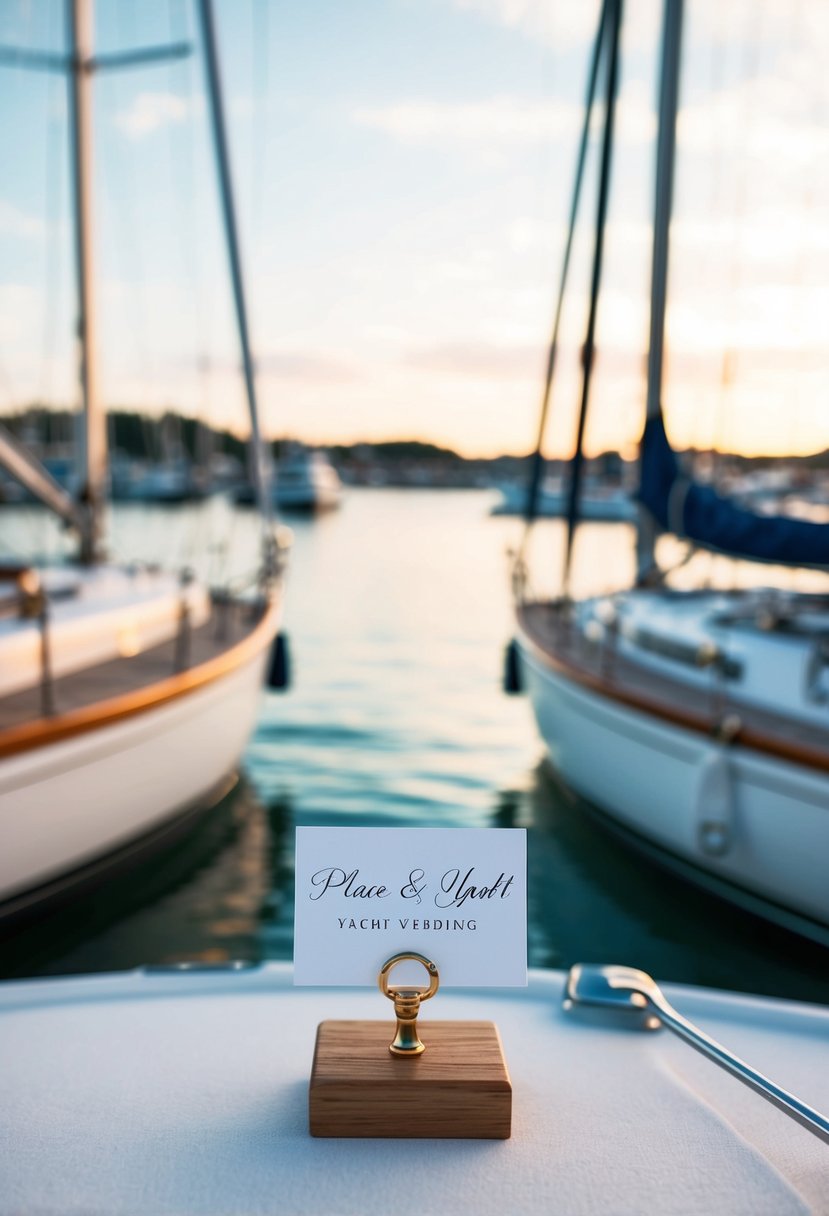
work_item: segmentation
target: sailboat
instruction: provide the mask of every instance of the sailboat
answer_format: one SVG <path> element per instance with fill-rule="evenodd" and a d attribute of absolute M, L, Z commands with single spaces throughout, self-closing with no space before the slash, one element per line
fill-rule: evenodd
<path fill-rule="evenodd" d="M 324 1018 L 373 1019 L 390 1015 L 377 991 L 296 988 L 289 965 L 195 962 L 96 976 L 46 977 L 0 983 L 0 1142 L 3 1146 L 0 1212 L 136 1212 L 387 1213 L 390 1191 L 413 1194 L 424 1211 L 620 1212 L 784 1214 L 825 1211 L 829 1072 L 824 1066 L 829 1018 L 825 1007 L 675 986 L 662 991 L 641 972 L 615 967 L 532 972 L 527 988 L 442 991 L 435 1017 L 473 1026 L 494 1018 L 509 1060 L 516 1115 L 511 1145 L 429 1140 L 442 1129 L 424 1120 L 424 1141 L 324 1143 L 309 1137 L 306 1100 L 315 1026 Z M 478 1095 L 484 1103 L 492 1087 L 484 1078 Z M 382 1162 L 384 1186 L 377 1186 L 378 1161 Z"/>
<path fill-rule="evenodd" d="M 283 511 L 304 512 L 320 512 L 336 508 L 341 505 L 342 489 L 339 475 L 325 452 L 308 448 L 303 445 L 295 444 L 280 459 L 278 469 L 276 503 Z"/>
<path fill-rule="evenodd" d="M 106 421 L 98 389 L 92 218 L 92 73 L 182 54 L 182 46 L 108 56 L 93 53 L 93 0 L 71 0 L 69 25 L 71 44 L 65 57 L 4 48 L 3 61 L 66 71 L 69 81 L 83 429 L 80 492 L 72 497 L 4 428 L 0 429 L 0 465 L 78 535 L 77 560 L 62 567 L 20 563 L 0 567 L 0 917 L 13 918 L 32 912 L 169 838 L 228 789 L 253 724 L 279 621 L 286 538 L 274 526 L 265 474 L 227 148 L 211 0 L 201 0 L 199 8 L 218 171 L 245 378 L 263 524 L 261 564 L 243 595 L 213 593 L 187 571 L 167 572 L 151 567 L 120 567 L 105 560 L 102 541 L 107 472 Z"/>
<path fill-rule="evenodd" d="M 605 0 L 593 51 L 571 217 L 527 516 L 534 519 L 541 446 L 590 120 L 602 64 L 606 90 L 598 210 L 578 436 L 567 514 L 565 594 L 550 601 L 529 594 L 523 553 L 515 569 L 517 632 L 510 658 L 512 683 L 525 686 L 553 764 L 565 782 L 631 842 L 674 870 L 740 906 L 824 944 L 829 944 L 829 884 L 826 878 L 829 824 L 829 595 L 795 593 L 772 585 L 752 590 L 676 589 L 655 560 L 655 539 L 662 531 L 736 559 L 829 570 L 829 527 L 806 520 L 754 514 L 692 479 L 667 441 L 663 418 L 663 355 L 681 36 L 682 4 L 667 0 L 663 30 L 652 266 L 646 422 L 641 446 L 636 584 L 615 594 L 575 600 L 566 590 L 575 531 L 578 525 L 582 442 L 589 395 L 613 134 L 620 12 L 617 0 Z"/>
<path fill-rule="evenodd" d="M 598 522 L 627 523 L 634 522 L 636 515 L 636 505 L 623 486 L 611 484 L 604 485 L 598 481 L 580 497 L 579 512 L 580 519 Z M 549 476 L 540 483 L 535 503 L 535 513 L 537 518 L 566 518 L 569 500 L 563 480 Z M 512 483 L 501 487 L 501 499 L 492 509 L 492 515 L 524 515 L 527 498 L 525 485 Z"/>
<path fill-rule="evenodd" d="M 342 504 L 342 484 L 339 474 L 326 453 L 297 442 L 285 443 L 286 449 L 279 459 L 273 497 L 275 507 L 284 513 L 315 514 L 335 509 Z M 247 483 L 237 487 L 234 493 L 234 499 L 237 505 L 246 506 L 256 502 L 255 488 Z"/>

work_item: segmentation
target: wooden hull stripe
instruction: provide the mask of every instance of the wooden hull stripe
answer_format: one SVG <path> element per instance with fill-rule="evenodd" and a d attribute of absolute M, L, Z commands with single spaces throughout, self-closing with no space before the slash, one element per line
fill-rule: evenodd
<path fill-rule="evenodd" d="M 532 633 L 525 616 L 519 609 L 518 620 L 526 643 L 537 659 L 544 665 L 562 677 L 599 696 L 702 735 L 714 737 L 719 721 L 692 712 L 677 705 L 650 698 L 641 693 L 623 689 L 581 668 L 549 650 Z M 829 774 L 829 754 L 793 741 L 784 741 L 742 723 L 730 743 L 821 772 Z"/>
<path fill-rule="evenodd" d="M 172 702 L 214 683 L 245 665 L 265 649 L 275 634 L 280 605 L 279 599 L 270 602 L 261 619 L 251 633 L 226 651 L 188 669 L 154 683 L 54 717 L 36 719 L 0 732 L 0 759 L 37 748 L 54 744 L 91 731 L 103 728 L 147 712 L 161 705 Z"/>

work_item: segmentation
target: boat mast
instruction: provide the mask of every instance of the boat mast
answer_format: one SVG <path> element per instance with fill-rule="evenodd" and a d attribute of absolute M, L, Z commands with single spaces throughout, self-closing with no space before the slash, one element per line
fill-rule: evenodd
<path fill-rule="evenodd" d="M 649 342 L 647 375 L 646 420 L 658 417 L 662 414 L 662 398 L 669 241 L 676 148 L 676 129 L 679 94 L 679 78 L 684 0 L 665 0 L 663 21 L 659 102 L 659 121 L 655 187 Z M 640 506 L 637 527 L 637 581 L 641 583 L 652 579 L 657 569 L 655 555 L 656 528 L 647 513 Z"/>
<path fill-rule="evenodd" d="M 79 347 L 79 367 L 83 415 L 79 447 L 80 492 L 80 560 L 88 565 L 100 558 L 101 514 L 105 491 L 107 460 L 106 417 L 101 407 L 96 332 L 96 307 L 92 231 L 93 152 L 92 139 L 92 93 L 94 17 L 93 0 L 72 0 L 68 10 L 68 40 L 70 52 L 68 67 L 68 87 L 73 185 L 74 225 L 78 302 L 77 332 Z"/>
<path fill-rule="evenodd" d="M 107 478 L 107 419 L 100 403 L 97 353 L 92 200 L 94 181 L 92 141 L 92 75 L 96 71 L 135 67 L 176 59 L 190 54 L 191 45 L 181 42 L 159 47 L 143 47 L 107 55 L 93 55 L 94 29 L 93 0 L 67 0 L 67 54 L 0 45 L 0 66 L 63 72 L 67 75 L 78 310 L 77 329 L 83 424 L 78 429 L 78 453 L 79 495 L 75 503 L 32 457 L 19 446 L 4 428 L 0 428 L 0 463 L 28 490 L 80 532 L 80 561 L 90 565 L 101 557 L 101 518 Z"/>
<path fill-rule="evenodd" d="M 253 483 L 258 507 L 265 526 L 265 574 L 270 575 L 275 572 L 275 560 L 270 466 L 265 459 L 256 391 L 254 364 L 251 352 L 240 248 L 237 231 L 235 208 L 226 129 L 212 0 L 199 0 L 198 9 L 200 17 L 205 56 L 205 64 L 223 217 L 231 276 L 235 310 L 243 363 L 244 376 L 249 413 L 253 454 Z"/>

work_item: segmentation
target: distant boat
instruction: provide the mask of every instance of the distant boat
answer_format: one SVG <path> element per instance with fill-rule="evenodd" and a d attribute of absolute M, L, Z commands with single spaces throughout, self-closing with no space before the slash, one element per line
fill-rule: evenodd
<path fill-rule="evenodd" d="M 209 481 L 203 471 L 196 468 L 189 460 L 179 459 L 140 469 L 131 469 L 128 476 L 113 480 L 113 498 L 118 501 L 165 504 L 177 504 L 204 499 L 210 492 Z"/>
<path fill-rule="evenodd" d="M 667 441 L 662 419 L 662 364 L 671 190 L 673 175 L 681 6 L 667 0 L 665 15 L 653 259 L 647 417 L 640 457 L 639 577 L 635 586 L 617 593 L 579 600 L 568 595 L 569 558 L 580 513 L 575 475 L 569 510 L 564 595 L 552 601 L 530 595 L 522 556 L 513 573 L 517 592 L 517 651 L 511 651 L 510 680 L 526 687 L 553 764 L 568 783 L 630 840 L 665 864 L 736 903 L 829 946 L 829 595 L 798 594 L 770 586 L 756 591 L 674 590 L 654 560 L 655 533 L 673 533 L 693 545 L 751 561 L 829 569 L 829 524 L 750 512 L 688 476 Z M 596 300 L 594 292 L 585 347 L 581 430 L 588 397 Z M 593 283 L 598 283 L 604 225 L 596 230 Z M 613 132 L 612 84 L 605 119 L 605 148 Z"/>
<path fill-rule="evenodd" d="M 273 503 L 281 511 L 301 513 L 315 513 L 337 508 L 342 502 L 342 486 L 338 473 L 325 453 L 298 445 L 278 462 L 274 482 Z M 236 491 L 235 499 L 238 505 L 247 505 L 253 501 L 253 490 L 247 484 Z"/>
<path fill-rule="evenodd" d="M 83 464 L 76 495 L 0 426 L 0 464 L 81 537 L 77 562 L 63 566 L 15 562 L 0 568 L 0 918 L 18 917 L 128 861 L 154 841 L 178 831 L 227 789 L 254 723 L 268 658 L 280 615 L 282 553 L 265 509 L 261 565 L 243 594 L 213 593 L 188 572 L 118 566 L 104 560 L 100 535 L 107 484 L 106 422 L 97 391 L 92 228 L 88 211 L 92 186 L 92 66 L 106 65 L 108 57 L 93 54 L 91 0 L 73 0 L 70 11 L 71 49 L 64 66 L 72 76 L 71 107 L 82 395 L 84 406 Z M 223 128 L 209 0 L 201 3 L 214 126 Z M 226 208 L 231 194 L 222 140 L 216 140 Z M 232 205 L 225 222 L 231 259 L 236 255 Z M 257 429 L 255 392 L 248 378 L 252 429 Z M 244 359 L 251 361 L 240 323 Z M 245 308 L 239 289 L 236 308 Z"/>
<path fill-rule="evenodd" d="M 276 488 L 276 504 L 281 510 L 298 511 L 321 511 L 338 507 L 341 503 L 342 489 L 340 478 L 327 456 L 319 450 L 298 449 L 279 461 L 277 469 Z"/>
<path fill-rule="evenodd" d="M 584 521 L 634 523 L 636 516 L 636 505 L 627 491 L 617 486 L 605 487 L 586 487 L 580 498 L 579 515 Z M 537 495 L 535 513 L 537 517 L 550 518 L 565 518 L 568 510 L 569 496 L 564 486 L 558 482 L 542 483 Z M 492 508 L 492 515 L 523 515 L 527 505 L 527 486 L 511 484 L 501 487 L 501 501 Z"/>

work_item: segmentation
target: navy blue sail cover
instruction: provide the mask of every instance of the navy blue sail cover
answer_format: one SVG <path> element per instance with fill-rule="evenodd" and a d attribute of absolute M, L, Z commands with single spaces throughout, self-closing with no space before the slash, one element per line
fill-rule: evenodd
<path fill-rule="evenodd" d="M 829 525 L 782 516 L 757 514 L 739 507 L 716 491 L 685 476 L 666 436 L 663 421 L 660 415 L 647 421 L 642 439 L 640 485 L 637 498 L 652 514 L 661 528 L 701 545 L 736 557 L 802 566 L 829 566 Z"/>

